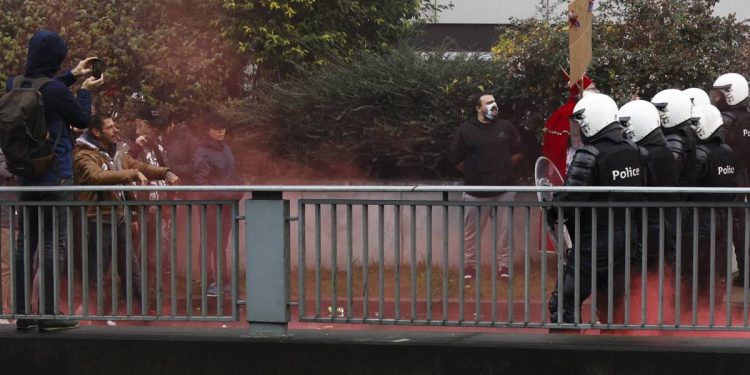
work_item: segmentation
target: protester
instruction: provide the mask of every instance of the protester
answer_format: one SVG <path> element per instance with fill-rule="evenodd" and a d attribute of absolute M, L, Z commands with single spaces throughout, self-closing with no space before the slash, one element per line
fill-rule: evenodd
<path fill-rule="evenodd" d="M 10 261 L 11 244 L 10 227 L 10 223 L 15 220 L 14 206 L 0 206 L 0 267 L 2 287 L 2 314 L 12 314 L 12 306 L 10 288 L 11 284 Z M 15 176 L 9 172 L 6 167 L 5 158 L 4 154 L 0 150 L 0 186 L 16 186 Z M 16 200 L 16 194 L 12 193 L 0 193 L 0 201 L 5 202 L 12 202 Z M 8 321 L 2 322 L 1 323 L 8 324 Z"/>
<path fill-rule="evenodd" d="M 235 185 L 240 184 L 237 161 L 234 154 L 225 140 L 227 124 L 226 119 L 217 113 L 210 113 L 201 120 L 204 131 L 204 136 L 195 152 L 192 162 L 193 180 L 197 185 L 210 186 Z M 206 213 L 207 225 L 205 229 L 207 264 L 202 265 L 207 268 L 208 283 L 207 296 L 218 296 L 221 292 L 226 293 L 231 292 L 229 264 L 225 250 L 230 240 L 230 235 L 233 222 L 231 204 L 215 205 L 207 205 Z M 201 194 L 200 199 L 235 201 L 241 199 L 242 193 L 216 191 L 209 194 Z M 219 257 L 221 257 L 221 279 L 218 273 L 218 265 Z M 221 233 L 217 229 L 217 224 L 220 220 L 221 226 Z M 217 243 L 218 238 L 222 242 L 220 247 Z M 220 279 L 222 284 L 220 289 L 218 283 Z"/>
<path fill-rule="evenodd" d="M 593 82 L 588 76 L 584 76 L 583 78 L 568 88 L 569 92 L 568 100 L 554 112 L 552 114 L 547 121 L 543 130 L 543 155 L 551 160 L 561 174 L 564 179 L 566 175 L 568 167 L 576 148 L 580 147 L 580 135 L 576 134 L 571 134 L 570 117 L 577 102 L 585 93 L 598 92 Z M 566 84 L 570 79 L 569 75 L 563 70 L 563 74 Z"/>
<path fill-rule="evenodd" d="M 512 185 L 513 168 L 520 162 L 522 156 L 520 136 L 512 123 L 498 118 L 498 107 L 493 94 L 481 92 L 473 95 L 470 100 L 471 108 L 469 118 L 458 129 L 454 135 L 450 146 L 449 157 L 451 163 L 464 173 L 464 186 L 505 186 Z M 482 265 L 476 264 L 476 248 L 477 238 L 485 227 L 491 217 L 496 217 L 500 227 L 497 231 L 497 253 L 498 275 L 503 278 L 509 278 L 509 251 L 508 234 L 510 230 L 508 219 L 508 207 L 488 208 L 482 209 L 478 207 L 467 207 L 464 216 L 464 277 L 470 279 L 475 276 L 476 268 Z M 515 200 L 515 192 L 504 193 L 473 191 L 463 193 L 463 201 L 468 202 L 506 202 Z"/>
<path fill-rule="evenodd" d="M 48 170 L 36 178 L 18 177 L 18 185 L 25 186 L 73 185 L 71 126 L 86 129 L 90 120 L 91 96 L 90 91 L 104 83 L 104 74 L 98 80 L 90 76 L 83 82 L 75 98 L 69 89 L 78 79 L 91 73 L 91 63 L 96 58 L 90 57 L 80 62 L 70 71 L 66 71 L 44 85 L 40 89 L 45 108 L 45 119 L 50 139 L 55 139 L 56 159 Z M 26 263 L 25 259 L 33 259 L 39 245 L 43 254 L 41 260 L 44 285 L 44 315 L 55 315 L 60 312 L 54 310 L 54 284 L 52 268 L 55 257 L 61 262 L 65 260 L 67 238 L 65 210 L 57 210 L 57 217 L 53 218 L 52 206 L 43 206 L 41 210 L 43 227 L 43 244 L 39 244 L 39 213 L 38 206 L 25 206 L 19 213 L 19 226 L 18 245 L 15 252 L 15 270 L 19 276 L 15 288 L 15 312 L 19 314 L 29 313 L 26 302 L 27 296 L 26 291 L 31 289 L 31 280 L 24 275 L 33 275 L 30 269 L 32 265 Z M 68 49 L 64 40 L 54 32 L 44 30 L 34 33 L 29 42 L 25 73 L 21 79 L 9 78 L 5 90 L 10 90 L 15 83 L 23 87 L 32 87 L 36 80 L 54 78 L 67 55 Z M 38 326 L 43 331 L 78 327 L 78 322 L 73 320 L 49 319 L 38 321 L 30 319 L 18 319 L 15 324 L 20 331 Z M 19 193 L 18 200 L 22 202 L 36 201 L 57 202 L 69 202 L 73 195 L 66 191 L 49 192 L 31 192 Z M 52 241 L 56 234 L 58 241 L 57 245 Z M 25 244 L 24 239 L 27 235 L 30 240 Z M 57 233 L 53 233 L 53 228 L 58 228 Z M 23 256 L 27 250 L 30 256 Z"/>
<path fill-rule="evenodd" d="M 145 226 L 138 229 L 146 232 L 146 246 L 141 245 L 141 235 L 136 235 L 135 242 L 139 251 L 147 253 L 141 255 L 141 260 L 148 263 L 149 276 L 148 281 L 149 285 L 155 287 L 155 281 L 170 272 L 169 252 L 173 221 L 171 215 L 171 210 L 160 210 L 159 206 L 150 206 L 146 213 Z M 168 125 L 157 109 L 144 105 L 138 110 L 135 121 L 137 138 L 129 147 L 128 154 L 133 158 L 155 167 L 165 167 L 170 168 L 169 158 L 163 145 L 163 136 Z M 173 196 L 167 192 L 152 191 L 147 193 L 147 199 L 151 201 L 158 201 L 162 199 L 169 199 Z M 163 186 L 167 183 L 162 180 L 153 180 L 149 183 L 154 186 Z M 157 273 L 157 255 L 159 259 L 160 267 Z M 162 211 L 160 215 L 156 215 L 158 210 Z M 161 244 L 157 248 L 157 241 Z M 183 154 L 189 154 L 183 150 Z"/>
<path fill-rule="evenodd" d="M 135 160 L 125 153 L 118 161 L 117 148 L 118 130 L 113 119 L 104 115 L 96 115 L 92 117 L 90 129 L 77 139 L 74 151 L 74 160 L 76 184 L 83 185 L 118 185 L 134 183 L 145 185 L 151 180 L 164 180 L 169 184 L 180 184 L 179 177 L 164 167 L 157 167 Z M 113 279 L 119 278 L 124 297 L 129 289 L 135 301 L 141 302 L 142 292 L 140 268 L 135 252 L 131 252 L 131 259 L 127 259 L 126 245 L 129 221 L 137 219 L 135 215 L 128 215 L 125 211 L 126 206 L 121 205 L 116 207 L 116 214 L 113 218 L 110 210 L 101 210 L 97 216 L 97 206 L 89 206 L 87 210 L 88 224 L 88 249 L 89 273 L 95 276 L 97 272 L 106 273 L 97 269 L 97 247 L 101 236 L 102 265 L 110 265 L 112 252 L 117 254 L 117 267 L 111 270 Z M 77 201 L 124 201 L 133 199 L 133 195 L 126 192 L 106 192 L 86 191 L 78 194 Z M 115 220 L 117 237 L 113 248 L 110 227 Z M 133 285 L 127 285 L 127 264 L 129 263 Z M 102 230 L 98 228 L 98 216 L 101 216 Z M 145 316 L 146 306 L 141 310 Z"/>

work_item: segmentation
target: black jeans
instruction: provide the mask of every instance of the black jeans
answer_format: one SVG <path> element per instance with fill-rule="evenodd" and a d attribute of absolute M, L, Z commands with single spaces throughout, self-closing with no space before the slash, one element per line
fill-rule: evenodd
<path fill-rule="evenodd" d="M 133 301 L 140 304 L 142 294 L 141 281 L 141 270 L 136 251 L 132 244 L 130 260 L 127 256 L 127 224 L 121 218 L 116 225 L 116 238 L 113 242 L 111 222 L 101 222 L 101 234 L 97 229 L 97 221 L 88 221 L 88 285 L 95 285 L 97 281 L 98 259 L 97 252 L 99 237 L 101 237 L 101 275 L 106 275 L 109 269 L 113 280 L 119 278 L 120 284 L 119 296 L 127 296 L 127 287 L 128 263 L 130 263 L 131 289 Z M 112 258 L 112 253 L 116 253 L 116 265 L 115 269 L 110 269 Z"/>
<path fill-rule="evenodd" d="M 15 312 L 21 314 L 32 313 L 26 310 L 26 297 L 32 306 L 31 296 L 32 284 L 34 277 L 34 259 L 38 249 L 42 249 L 39 262 L 40 281 L 43 280 L 44 293 L 40 293 L 40 313 L 49 314 L 56 314 L 54 307 L 54 275 L 53 268 L 55 251 L 58 255 L 58 269 L 62 271 L 65 261 L 67 237 L 67 217 L 65 207 L 58 207 L 54 216 L 52 206 L 39 206 L 31 205 L 19 207 L 19 218 L 17 246 L 14 252 L 14 261 L 16 277 L 15 290 Z M 27 192 L 19 193 L 18 198 L 19 202 L 67 202 L 72 200 L 73 193 L 62 191 L 52 192 Z M 64 178 L 54 185 L 72 185 L 72 178 Z M 54 242 L 55 226 L 57 224 L 57 243 Z M 28 250 L 28 257 L 23 256 Z M 29 295 L 25 294 L 28 289 Z"/>

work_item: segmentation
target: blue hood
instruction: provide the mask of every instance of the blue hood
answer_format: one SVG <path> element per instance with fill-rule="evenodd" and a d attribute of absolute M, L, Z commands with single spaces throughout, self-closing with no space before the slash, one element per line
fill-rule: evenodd
<path fill-rule="evenodd" d="M 32 37 L 29 42 L 25 76 L 30 77 L 38 77 L 42 76 L 53 77 L 60 69 L 62 63 L 67 56 L 68 50 L 66 43 L 60 36 L 50 31 L 42 30 L 35 33 Z"/>

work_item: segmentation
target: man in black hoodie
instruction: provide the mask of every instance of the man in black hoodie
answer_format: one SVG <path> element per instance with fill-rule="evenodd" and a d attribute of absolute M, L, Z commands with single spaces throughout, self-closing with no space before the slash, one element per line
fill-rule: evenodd
<path fill-rule="evenodd" d="M 71 126 L 82 129 L 88 128 L 91 112 L 91 90 L 101 85 L 104 78 L 95 79 L 91 76 L 83 82 L 75 98 L 69 88 L 79 77 L 90 74 L 93 57 L 83 60 L 74 68 L 55 77 L 67 55 L 68 49 L 63 39 L 54 32 L 43 30 L 35 33 L 29 42 L 25 74 L 16 81 L 23 87 L 31 87 L 31 79 L 42 78 L 55 78 L 40 88 L 45 108 L 45 118 L 50 139 L 58 139 L 55 150 L 57 158 L 48 171 L 37 178 L 18 178 L 18 186 L 40 186 L 73 185 Z M 15 251 L 15 270 L 16 274 L 14 311 L 18 314 L 30 314 L 31 296 L 27 295 L 33 278 L 32 265 L 24 260 L 34 258 L 37 248 L 39 236 L 38 206 L 25 206 L 19 210 L 19 222 L 18 245 Z M 61 262 L 66 254 L 67 232 L 67 216 L 65 210 L 57 209 L 57 217 L 53 220 L 53 210 L 51 206 L 44 206 L 41 211 L 44 231 L 42 249 L 43 253 L 40 257 L 40 278 L 44 283 L 44 292 L 40 304 L 41 313 L 45 315 L 56 315 L 54 296 L 53 264 L 56 252 Z M 73 320 L 47 319 L 39 321 L 28 319 L 17 319 L 16 326 L 20 331 L 38 326 L 45 331 L 78 327 L 78 322 Z M 66 202 L 72 200 L 72 193 L 65 191 L 48 192 L 27 192 L 19 194 L 19 201 L 59 201 Z M 15 78 L 10 78 L 6 85 L 6 90 L 12 89 Z M 53 235 L 57 235 L 58 243 L 54 244 Z M 54 224 L 59 230 L 53 234 Z M 29 242 L 23 241 L 28 234 Z"/>
<path fill-rule="evenodd" d="M 464 173 L 464 186 L 507 186 L 513 184 L 513 169 L 521 160 L 522 156 L 520 135 L 512 123 L 498 118 L 498 108 L 494 96 L 486 92 L 481 92 L 472 96 L 470 102 L 472 107 L 470 116 L 466 122 L 459 127 L 454 136 L 449 151 L 449 161 Z M 513 228 L 508 228 L 508 207 L 483 207 L 466 207 L 464 217 L 464 278 L 470 279 L 475 277 L 476 268 L 482 265 L 476 264 L 476 252 L 482 249 L 476 249 L 477 239 L 492 216 L 496 216 L 499 227 L 497 231 L 497 255 L 498 273 L 501 278 L 509 278 L 509 253 L 508 232 Z M 469 202 L 498 201 L 514 201 L 516 192 L 490 192 L 472 191 L 463 194 L 463 200 Z"/>

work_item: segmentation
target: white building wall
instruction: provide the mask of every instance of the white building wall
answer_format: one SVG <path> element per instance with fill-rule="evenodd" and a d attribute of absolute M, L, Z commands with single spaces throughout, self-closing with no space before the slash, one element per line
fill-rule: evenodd
<path fill-rule="evenodd" d="M 433 0 L 439 5 L 453 4 L 453 8 L 443 11 L 437 15 L 437 23 L 452 24 L 497 24 L 508 23 L 511 18 L 528 18 L 534 16 L 540 3 L 556 3 L 556 0 Z M 739 20 L 750 19 L 750 0 L 720 0 L 715 9 L 715 14 L 723 16 L 735 12 Z M 564 3 L 557 13 L 562 12 L 565 7 Z"/>

